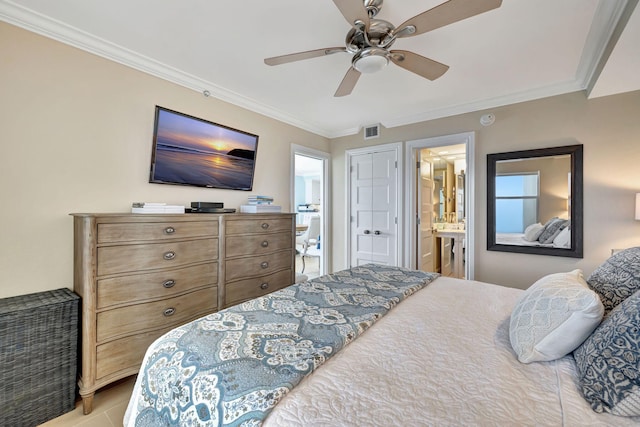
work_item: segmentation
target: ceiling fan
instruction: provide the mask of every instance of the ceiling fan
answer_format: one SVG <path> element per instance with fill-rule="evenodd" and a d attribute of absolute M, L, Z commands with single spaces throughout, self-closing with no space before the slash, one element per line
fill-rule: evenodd
<path fill-rule="evenodd" d="M 264 59 L 265 64 L 273 66 L 342 52 L 353 53 L 352 64 L 333 96 L 338 97 L 350 95 L 362 73 L 371 73 L 381 70 L 390 61 L 405 69 L 430 80 L 436 80 L 448 70 L 448 66 L 409 51 L 401 50 L 388 50 L 397 39 L 421 34 L 496 8 L 501 6 L 502 0 L 449 0 L 406 21 L 397 27 L 384 20 L 375 19 L 382 6 L 383 0 L 332 0 L 352 27 L 346 37 L 346 47 L 333 47 L 313 50 L 273 57 Z"/>

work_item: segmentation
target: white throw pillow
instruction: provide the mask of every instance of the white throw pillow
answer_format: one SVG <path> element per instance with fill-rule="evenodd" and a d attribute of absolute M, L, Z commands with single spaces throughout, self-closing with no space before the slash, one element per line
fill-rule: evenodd
<path fill-rule="evenodd" d="M 509 335 L 512 346 L 520 362 L 525 363 L 554 360 L 566 355 L 575 349 L 592 333 L 602 320 L 604 308 L 597 294 L 589 288 L 583 277 L 581 270 L 577 269 L 567 273 L 557 273 L 543 277 L 526 290 L 516 304 L 511 314 Z"/>
<path fill-rule="evenodd" d="M 569 248 L 570 246 L 571 236 L 569 227 L 565 227 L 555 238 L 553 241 L 553 245 L 554 247 L 563 248 Z"/>
<path fill-rule="evenodd" d="M 544 225 L 540 223 L 535 223 L 526 227 L 523 238 L 528 241 L 536 241 L 544 230 Z"/>

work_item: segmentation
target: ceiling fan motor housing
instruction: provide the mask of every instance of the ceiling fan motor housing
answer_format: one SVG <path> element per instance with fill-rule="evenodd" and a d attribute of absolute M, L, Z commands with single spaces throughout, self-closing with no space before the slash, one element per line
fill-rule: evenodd
<path fill-rule="evenodd" d="M 347 49 L 350 53 L 355 53 L 367 47 L 389 48 L 395 41 L 395 37 L 392 37 L 392 31 L 395 29 L 394 25 L 387 21 L 376 19 L 372 19 L 370 22 L 369 28 L 366 34 L 362 31 L 353 27 L 348 33 L 345 40 Z"/>
<path fill-rule="evenodd" d="M 379 71 L 387 65 L 389 61 L 388 57 L 389 53 L 388 49 L 396 39 L 389 40 L 391 34 L 395 27 L 387 21 L 376 19 L 371 19 L 369 27 L 366 33 L 354 27 L 349 32 L 346 39 L 346 47 L 349 52 L 354 54 L 352 61 L 352 66 L 361 73 L 373 73 Z"/>

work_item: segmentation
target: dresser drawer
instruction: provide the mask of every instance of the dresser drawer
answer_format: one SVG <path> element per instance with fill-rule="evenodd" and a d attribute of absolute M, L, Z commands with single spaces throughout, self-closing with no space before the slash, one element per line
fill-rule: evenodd
<path fill-rule="evenodd" d="M 199 237 L 218 236 L 218 223 L 213 221 L 175 222 L 169 222 L 145 223 L 102 223 L 98 224 L 98 244 L 120 242 L 147 241 L 190 238 Z"/>
<path fill-rule="evenodd" d="M 286 268 L 291 268 L 292 262 L 292 251 L 288 250 L 269 254 L 228 260 L 225 261 L 225 271 L 226 283 L 242 278 L 255 277 L 261 277 Z"/>
<path fill-rule="evenodd" d="M 218 265 L 216 262 L 175 269 L 169 269 L 157 272 L 130 275 L 97 280 L 97 308 L 100 309 L 114 305 L 160 298 L 166 298 L 199 287 L 217 284 Z"/>
<path fill-rule="evenodd" d="M 291 217 L 287 218 L 254 218 L 225 220 L 225 230 L 227 235 L 250 234 L 285 231 L 293 231 L 293 221 Z"/>
<path fill-rule="evenodd" d="M 225 245 L 226 257 L 231 257 L 249 255 L 258 255 L 285 249 L 291 249 L 293 244 L 292 233 L 285 233 L 281 232 L 276 234 L 269 234 L 246 236 L 230 236 L 225 239 Z"/>
<path fill-rule="evenodd" d="M 175 324 L 162 329 L 147 333 L 131 336 L 116 340 L 97 346 L 97 354 L 96 379 L 100 379 L 117 372 L 137 368 L 140 366 L 147 348 L 159 337 L 173 328 Z"/>
<path fill-rule="evenodd" d="M 182 266 L 192 263 L 208 261 L 217 259 L 218 253 L 218 240 L 214 238 L 191 241 L 173 242 L 146 244 L 100 247 L 97 251 L 97 272 L 98 276 L 121 273 Z"/>
<path fill-rule="evenodd" d="M 110 338 L 135 333 L 139 331 L 161 327 L 165 325 L 183 323 L 200 313 L 209 314 L 217 309 L 217 286 L 197 291 L 169 299 L 123 307 L 97 313 L 97 341 L 101 342 Z"/>
<path fill-rule="evenodd" d="M 258 297 L 288 286 L 292 284 L 292 270 L 287 270 L 260 277 L 241 280 L 226 284 L 226 307 L 231 306 L 246 300 Z"/>

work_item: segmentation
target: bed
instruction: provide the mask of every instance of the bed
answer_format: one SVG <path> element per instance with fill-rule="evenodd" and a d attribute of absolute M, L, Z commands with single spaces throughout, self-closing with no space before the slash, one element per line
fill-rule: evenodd
<path fill-rule="evenodd" d="M 565 242 L 557 244 L 552 242 L 550 243 L 542 243 L 537 240 L 527 240 L 524 233 L 496 233 L 496 244 L 509 245 L 525 246 L 544 247 L 550 247 L 565 248 L 569 247 Z M 570 239 L 570 236 L 567 237 Z"/>
<path fill-rule="evenodd" d="M 504 245 L 530 246 L 541 247 L 569 248 L 571 243 L 571 229 L 570 220 L 561 219 L 557 217 L 553 217 L 544 224 L 540 223 L 535 223 L 526 227 L 523 233 L 496 233 L 496 243 Z"/>
<path fill-rule="evenodd" d="M 149 347 L 124 418 L 124 426 L 198 425 L 287 426 L 493 425 L 546 425 L 640 425 L 640 418 L 595 412 L 582 394 L 577 365 L 571 354 L 546 362 L 520 363 L 510 341 L 510 318 L 526 291 L 484 283 L 438 276 L 434 274 L 371 264 L 316 278 L 205 317 L 171 331 Z"/>

